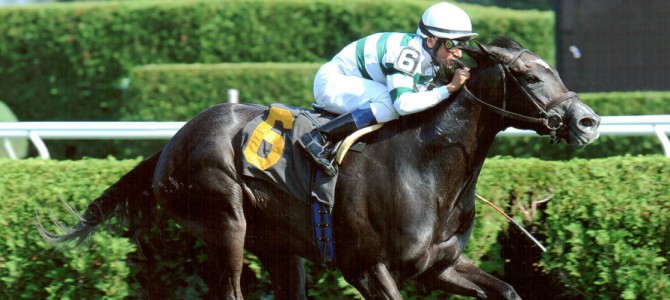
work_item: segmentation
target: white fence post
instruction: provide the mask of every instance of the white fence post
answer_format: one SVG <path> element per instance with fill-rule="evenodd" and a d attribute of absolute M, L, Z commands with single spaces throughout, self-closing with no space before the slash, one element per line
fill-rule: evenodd
<path fill-rule="evenodd" d="M 3 138 L 3 144 L 5 151 L 10 159 L 16 159 L 18 158 L 14 150 L 14 148 L 9 138 Z"/>
<path fill-rule="evenodd" d="M 226 92 L 228 92 L 228 102 L 231 103 L 239 103 L 239 91 L 236 89 L 230 89 Z"/>

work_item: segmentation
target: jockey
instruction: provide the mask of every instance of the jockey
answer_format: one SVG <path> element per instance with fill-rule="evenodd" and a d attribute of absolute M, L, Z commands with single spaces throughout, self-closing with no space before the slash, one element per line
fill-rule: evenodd
<path fill-rule="evenodd" d="M 451 4 L 443 2 L 431 6 L 423 14 L 415 34 L 405 33 L 376 33 L 358 40 L 345 47 L 330 61 L 321 66 L 315 77 L 314 84 L 315 107 L 340 116 L 302 136 L 299 143 L 330 175 L 334 174 L 329 146 L 359 129 L 379 123 L 387 122 L 405 115 L 422 111 L 434 106 L 458 90 L 470 76 L 468 68 L 457 69 L 449 83 L 437 83 L 436 76 L 440 70 L 454 69 L 463 52 L 457 47 L 466 45 L 469 39 L 476 37 L 478 33 L 473 33 L 470 19 L 466 12 Z"/>

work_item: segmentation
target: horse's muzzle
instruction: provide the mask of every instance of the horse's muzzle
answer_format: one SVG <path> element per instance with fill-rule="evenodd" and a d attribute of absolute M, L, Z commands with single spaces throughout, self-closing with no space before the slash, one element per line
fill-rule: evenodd
<path fill-rule="evenodd" d="M 573 146 L 577 148 L 583 148 L 595 141 L 599 136 L 599 132 L 598 128 L 600 124 L 601 119 L 591 108 L 580 101 L 576 101 L 571 110 L 571 117 L 568 126 L 568 142 Z"/>

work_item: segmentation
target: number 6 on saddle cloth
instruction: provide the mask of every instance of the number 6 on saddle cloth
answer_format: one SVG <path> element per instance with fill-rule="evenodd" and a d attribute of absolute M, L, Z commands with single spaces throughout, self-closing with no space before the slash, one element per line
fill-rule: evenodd
<path fill-rule="evenodd" d="M 302 135 L 329 121 L 333 117 L 301 108 L 287 106 L 280 104 L 272 104 L 267 112 L 256 118 L 247 124 L 242 131 L 242 146 L 243 152 L 242 161 L 242 175 L 264 180 L 273 184 L 296 198 L 309 203 L 315 200 L 332 208 L 335 184 L 338 176 L 315 176 L 314 170 L 318 169 L 313 161 L 305 151 L 299 146 L 298 141 Z M 344 141 L 336 158 L 337 163 L 341 162 L 347 150 L 351 147 L 353 142 L 368 132 L 378 129 L 382 125 L 376 125 L 354 133 L 351 138 Z"/>

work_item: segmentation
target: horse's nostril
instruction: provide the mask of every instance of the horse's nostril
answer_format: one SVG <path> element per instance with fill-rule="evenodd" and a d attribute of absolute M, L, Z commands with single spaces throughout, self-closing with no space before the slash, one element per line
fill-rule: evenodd
<path fill-rule="evenodd" d="M 594 119 L 590 118 L 582 118 L 579 122 L 580 125 L 586 127 L 593 127 L 597 123 Z"/>

